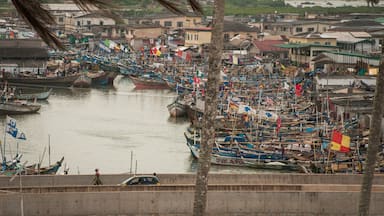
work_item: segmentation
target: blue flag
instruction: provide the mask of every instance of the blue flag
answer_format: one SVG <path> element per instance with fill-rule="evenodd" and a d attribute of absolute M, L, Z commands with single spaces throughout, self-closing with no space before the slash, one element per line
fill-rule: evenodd
<path fill-rule="evenodd" d="M 17 139 L 26 140 L 26 137 L 24 133 L 22 132 L 21 131 L 18 135 Z"/>
<path fill-rule="evenodd" d="M 7 126 L 12 128 L 16 128 L 16 120 L 8 116 L 6 118 L 6 124 Z"/>
<path fill-rule="evenodd" d="M 18 129 L 16 128 L 10 127 L 8 124 L 7 127 L 6 132 L 12 136 L 12 137 L 16 138 L 18 133 Z"/>
<path fill-rule="evenodd" d="M 21 131 L 20 132 L 16 126 L 16 120 L 8 116 L 6 118 L 6 133 L 10 134 L 13 137 L 19 139 L 26 140 L 26 138 L 25 134 Z"/>

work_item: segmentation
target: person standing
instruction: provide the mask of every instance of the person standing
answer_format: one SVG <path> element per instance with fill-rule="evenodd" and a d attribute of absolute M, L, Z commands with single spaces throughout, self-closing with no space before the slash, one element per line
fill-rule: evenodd
<path fill-rule="evenodd" d="M 93 182 L 94 185 L 102 185 L 103 184 L 100 178 L 100 174 L 98 169 L 95 169 L 95 176 Z"/>

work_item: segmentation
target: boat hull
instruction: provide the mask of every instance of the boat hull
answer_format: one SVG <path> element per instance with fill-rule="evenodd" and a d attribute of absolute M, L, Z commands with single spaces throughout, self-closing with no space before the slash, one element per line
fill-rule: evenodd
<path fill-rule="evenodd" d="M 134 84 L 136 89 L 169 89 L 169 88 L 167 84 L 164 80 L 158 80 L 142 78 L 131 76 L 130 77 L 130 78 Z"/>
<path fill-rule="evenodd" d="M 35 113 L 39 111 L 41 107 L 41 105 L 37 104 L 22 103 L 12 102 L 2 102 L 4 103 L 0 103 L 0 115 L 9 115 L 26 114 Z"/>
<path fill-rule="evenodd" d="M 73 75 L 68 76 L 44 77 L 35 77 L 13 78 L 9 78 L 5 79 L 8 83 L 13 84 L 23 84 L 39 86 L 52 86 L 65 87 L 69 87 L 73 85 L 74 81 L 78 79 L 80 75 L 81 74 L 75 74 Z"/>
<path fill-rule="evenodd" d="M 34 93 L 19 93 L 15 94 L 15 98 L 21 100 L 33 100 L 35 99 L 40 100 L 44 100 L 49 99 L 47 98 L 51 95 L 52 89 L 52 88 L 47 91 Z"/>
<path fill-rule="evenodd" d="M 167 106 L 167 108 L 171 117 L 182 117 L 186 116 L 187 112 L 186 110 L 186 106 L 175 101 Z"/>
<path fill-rule="evenodd" d="M 73 84 L 74 87 L 79 88 L 90 88 L 91 86 L 91 78 L 90 78 L 83 74 L 83 75 L 80 76 Z"/>

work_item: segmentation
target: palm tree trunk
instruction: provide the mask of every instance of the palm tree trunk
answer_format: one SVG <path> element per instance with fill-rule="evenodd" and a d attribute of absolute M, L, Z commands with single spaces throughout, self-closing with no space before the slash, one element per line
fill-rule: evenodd
<path fill-rule="evenodd" d="M 382 53 L 381 62 L 378 75 L 377 74 L 375 96 L 373 105 L 373 109 L 370 127 L 369 143 L 368 144 L 367 161 L 364 170 L 363 182 L 362 182 L 360 195 L 359 206 L 359 216 L 368 216 L 369 212 L 371 193 L 372 184 L 374 176 L 375 165 L 379 146 L 381 143 L 381 133 L 382 127 L 381 127 L 383 112 L 382 104 L 384 104 L 384 47 L 382 47 Z"/>
<path fill-rule="evenodd" d="M 217 98 L 220 80 L 220 74 L 223 40 L 224 4 L 225 6 L 224 0 L 215 0 L 214 5 L 214 11 L 212 25 L 212 32 L 208 64 L 208 76 L 205 99 L 205 106 L 203 120 L 202 141 L 201 139 L 200 151 L 196 181 L 194 202 L 193 215 L 197 216 L 201 216 L 205 214 L 207 201 L 208 181 L 208 175 L 210 168 L 210 164 L 212 149 L 215 139 L 215 120 L 217 113 L 217 108 L 218 100 Z"/>

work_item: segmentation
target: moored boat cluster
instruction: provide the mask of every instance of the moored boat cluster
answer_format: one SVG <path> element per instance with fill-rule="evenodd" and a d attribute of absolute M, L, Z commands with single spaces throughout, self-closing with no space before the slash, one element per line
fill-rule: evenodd
<path fill-rule="evenodd" d="M 336 76 L 324 76 L 322 72 L 304 71 L 299 68 L 293 67 L 284 70 L 276 63 L 272 71 L 267 70 L 263 63 L 255 67 L 234 66 L 223 68 L 222 81 L 220 85 L 216 120 L 215 124 L 216 130 L 215 135 L 216 139 L 211 159 L 212 164 L 248 167 L 310 173 L 362 173 L 365 162 L 369 131 L 369 122 L 366 121 L 372 109 L 373 86 L 367 84 L 373 77 L 352 77 L 344 74 L 343 78 Z M 186 115 L 192 124 L 185 133 L 186 143 L 194 157 L 199 158 L 200 144 L 203 127 L 201 118 L 204 114 L 205 98 L 204 92 L 205 80 L 198 72 L 189 74 L 190 78 L 184 77 L 178 77 L 175 86 L 179 95 L 176 100 L 167 107 L 171 116 L 176 117 Z M 352 79 L 347 85 L 324 86 L 325 79 L 334 80 L 338 78 L 345 83 L 345 79 Z M 379 153 L 379 160 L 376 167 L 377 173 L 382 171 L 382 164 L 383 154 Z M 189 90 L 179 91 L 186 84 L 181 80 L 190 80 L 191 87 Z M 360 106 L 366 109 L 356 109 Z"/>

